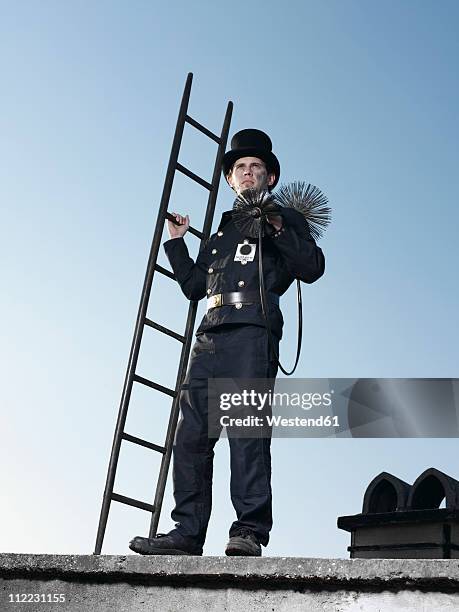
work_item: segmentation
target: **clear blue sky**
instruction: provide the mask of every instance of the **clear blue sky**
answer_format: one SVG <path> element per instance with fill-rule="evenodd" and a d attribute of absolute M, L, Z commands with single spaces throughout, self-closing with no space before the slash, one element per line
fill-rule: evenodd
<path fill-rule="evenodd" d="M 458 339 L 458 112 L 458 3 L 454 1 L 342 1 L 243 2 L 51 1 L 5 2 L 0 0 L 0 170 L 2 297 L 0 308 L 2 358 L 0 547 L 3 552 L 92 553 L 117 411 L 142 284 L 182 90 L 188 71 L 195 73 L 190 113 L 210 128 L 219 131 L 228 99 L 235 103 L 231 132 L 253 126 L 269 132 L 282 166 L 282 181 L 301 179 L 316 184 L 329 196 L 334 220 L 321 244 L 327 258 L 326 276 L 303 290 L 305 330 L 299 377 L 456 377 Z M 336 516 L 360 512 L 364 487 L 384 469 L 411 483 L 424 468 L 434 466 L 458 478 L 457 440 L 299 440 L 273 440 L 274 530 L 266 554 L 347 557 L 348 535 L 336 529 Z M 226 440 L 217 445 L 213 511 L 205 554 L 221 555 L 234 514 L 229 499 L 229 459 Z M 159 460 L 149 451 L 123 446 L 116 491 L 151 502 Z M 169 405 L 151 390 L 136 390 L 126 429 L 156 443 L 163 442 Z M 147 331 L 138 373 L 169 386 L 174 382 L 178 351 L 176 344 Z M 148 532 L 148 513 L 113 504 L 103 552 L 125 554 L 130 537 Z M 152 301 L 149 313 L 153 319 L 178 329 L 183 326 L 187 304 L 177 287 L 165 279 L 154 284 L 159 301 Z M 187 129 L 181 161 L 209 179 L 215 148 L 211 142 Z M 193 226 L 201 223 L 206 194 L 181 176 L 174 185 L 172 209 L 191 214 Z M 281 356 L 290 364 L 295 350 L 295 295 L 291 289 L 282 304 L 287 323 Z M 232 205 L 232 191 L 222 182 L 216 216 Z M 170 529 L 171 491 L 168 487 L 160 529 Z M 196 252 L 195 238 L 187 237 L 191 252 Z"/>

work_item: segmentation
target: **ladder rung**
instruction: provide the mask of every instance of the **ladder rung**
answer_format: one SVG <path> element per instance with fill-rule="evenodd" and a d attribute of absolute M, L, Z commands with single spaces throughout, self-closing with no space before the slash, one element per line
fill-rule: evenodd
<path fill-rule="evenodd" d="M 154 444 L 137 437 L 131 435 L 123 432 L 122 437 L 123 439 L 158 452 L 165 454 L 166 450 L 164 447 Z"/>
<path fill-rule="evenodd" d="M 171 272 L 165 268 L 157 264 L 155 266 L 155 270 L 172 279 L 175 280 L 175 275 Z"/>
<path fill-rule="evenodd" d="M 190 226 L 188 229 L 189 232 L 199 238 L 202 239 L 204 238 L 204 233 Z"/>
<path fill-rule="evenodd" d="M 171 396 L 172 397 L 176 397 L 177 393 L 173 390 L 153 382 L 147 379 L 136 374 L 134 374 L 133 379 L 135 381 L 145 385 Z"/>
<path fill-rule="evenodd" d="M 189 170 L 179 163 L 177 163 L 176 168 L 181 172 L 210 191 L 214 190 L 213 189 L 213 185 L 209 183 L 194 173 Z"/>
<path fill-rule="evenodd" d="M 220 144 L 221 140 L 219 137 L 188 115 L 186 115 L 185 119 L 189 124 L 193 126 L 213 140 L 219 144 Z"/>
<path fill-rule="evenodd" d="M 174 338 L 178 340 L 184 344 L 186 340 L 185 336 L 179 334 L 153 321 L 147 318 L 145 318 L 145 324 L 153 328 Z"/>
<path fill-rule="evenodd" d="M 117 501 L 121 503 L 142 509 L 150 512 L 154 512 L 154 506 L 150 504 L 124 496 L 120 495 L 116 493 L 112 493 L 111 498 L 113 501 Z"/>

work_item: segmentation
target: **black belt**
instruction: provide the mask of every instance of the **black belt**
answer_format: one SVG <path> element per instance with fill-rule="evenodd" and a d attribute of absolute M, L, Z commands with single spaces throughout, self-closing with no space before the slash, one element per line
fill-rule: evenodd
<path fill-rule="evenodd" d="M 234 305 L 238 308 L 241 308 L 243 304 L 260 303 L 260 296 L 259 291 L 245 291 L 241 292 L 232 292 L 216 294 L 207 298 L 207 312 L 209 309 L 227 305 Z M 279 306 L 279 295 L 272 293 L 268 293 L 267 296 L 269 301 Z"/>

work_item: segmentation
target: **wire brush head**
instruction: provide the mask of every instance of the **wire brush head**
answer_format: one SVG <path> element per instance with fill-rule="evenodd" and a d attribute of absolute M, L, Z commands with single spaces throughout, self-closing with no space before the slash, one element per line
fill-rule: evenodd
<path fill-rule="evenodd" d="M 304 216 L 308 222 L 312 237 L 317 240 L 322 236 L 324 231 L 331 221 L 331 209 L 328 205 L 328 198 L 315 186 L 305 182 L 295 181 L 295 182 L 281 186 L 278 191 L 274 194 L 274 203 L 287 208 L 294 208 Z"/>
<path fill-rule="evenodd" d="M 274 214 L 280 210 L 280 206 L 275 202 L 272 194 L 265 190 L 258 190 L 250 188 L 245 190 L 238 195 L 233 205 L 233 211 L 232 218 L 236 227 L 241 234 L 251 237 L 258 237 L 260 228 L 262 236 L 267 235 L 267 230 L 265 221 L 268 214 Z"/>

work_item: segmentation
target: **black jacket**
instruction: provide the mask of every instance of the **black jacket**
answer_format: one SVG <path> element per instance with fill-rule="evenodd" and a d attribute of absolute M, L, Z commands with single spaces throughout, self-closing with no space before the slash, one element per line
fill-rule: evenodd
<path fill-rule="evenodd" d="M 184 239 L 177 238 L 166 241 L 164 247 L 173 271 L 184 294 L 189 300 L 198 300 L 220 293 L 259 290 L 258 265 L 258 239 L 248 237 L 248 242 L 256 245 L 255 258 L 245 264 L 234 260 L 238 244 L 242 244 L 246 237 L 240 234 L 232 220 L 232 210 L 223 213 L 217 233 L 210 236 L 197 258 L 196 264 L 190 257 Z M 296 278 L 311 284 L 323 275 L 325 266 L 324 255 L 311 236 L 308 224 L 303 215 L 293 209 L 283 208 L 283 226 L 280 231 L 272 236 L 263 238 L 263 266 L 266 291 L 282 296 Z M 265 326 L 260 303 L 245 304 L 238 310 L 233 304 L 210 309 L 204 316 L 196 334 L 202 333 L 221 325 L 231 323 L 260 325 Z M 280 338 L 282 334 L 283 319 L 279 306 L 271 303 L 269 308 L 272 331 Z"/>

